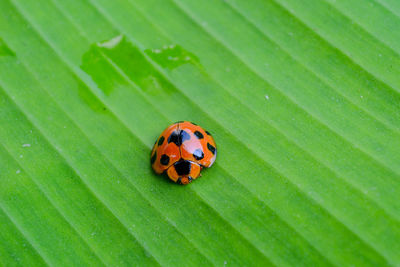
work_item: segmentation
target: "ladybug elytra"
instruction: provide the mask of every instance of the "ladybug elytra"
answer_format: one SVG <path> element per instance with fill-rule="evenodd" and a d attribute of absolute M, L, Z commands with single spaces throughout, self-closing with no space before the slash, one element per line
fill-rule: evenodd
<path fill-rule="evenodd" d="M 200 176 L 200 172 L 203 167 L 211 167 L 216 158 L 217 151 L 215 142 L 210 133 L 199 126 L 193 123 L 185 121 L 181 121 L 171 125 L 165 129 L 155 143 L 151 153 L 151 164 L 154 171 L 158 174 L 166 172 L 169 178 L 173 181 L 183 184 L 187 184 Z"/>

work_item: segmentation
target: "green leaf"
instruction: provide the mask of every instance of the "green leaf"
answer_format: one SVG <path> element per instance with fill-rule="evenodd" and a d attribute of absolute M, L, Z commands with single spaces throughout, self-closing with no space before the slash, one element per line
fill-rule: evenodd
<path fill-rule="evenodd" d="M 102 266 L 147 266 L 156 265 L 179 266 L 270 266 L 398 266 L 400 262 L 400 34 L 400 6 L 393 0 L 319 1 L 276 0 L 272 1 L 207 0 L 87 0 L 83 1 L 3 0 L 0 6 L 0 264 L 7 266 Z M 178 120 L 194 121 L 213 133 L 218 146 L 217 163 L 189 186 L 181 186 L 153 173 L 149 165 L 151 145 L 166 126 Z"/>

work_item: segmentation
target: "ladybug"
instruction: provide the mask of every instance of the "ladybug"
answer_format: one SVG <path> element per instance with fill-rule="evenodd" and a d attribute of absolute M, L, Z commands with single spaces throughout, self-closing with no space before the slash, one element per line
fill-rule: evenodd
<path fill-rule="evenodd" d="M 217 152 L 215 141 L 209 132 L 204 130 L 203 128 L 193 123 L 186 121 L 181 121 L 171 125 L 164 130 L 155 143 L 151 153 L 151 165 L 154 171 L 158 174 L 166 172 L 169 178 L 173 181 L 182 184 L 188 184 L 194 179 L 200 176 L 200 172 L 203 167 L 211 167 L 216 158 Z"/>

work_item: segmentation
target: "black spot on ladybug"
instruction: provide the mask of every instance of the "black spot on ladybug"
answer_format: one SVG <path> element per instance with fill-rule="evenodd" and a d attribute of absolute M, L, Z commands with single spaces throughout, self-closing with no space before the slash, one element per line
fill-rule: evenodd
<path fill-rule="evenodd" d="M 195 136 L 199 139 L 203 139 L 204 137 L 202 133 L 198 131 L 196 131 L 195 130 L 194 135 L 197 135 Z"/>
<path fill-rule="evenodd" d="M 168 143 L 174 142 L 172 143 L 174 143 L 178 146 L 182 145 L 181 144 L 181 140 L 180 135 L 178 131 L 175 131 L 171 133 L 171 134 L 168 138 Z"/>
<path fill-rule="evenodd" d="M 196 160 L 200 160 L 204 158 L 204 154 L 202 150 L 200 149 L 196 149 L 193 153 L 193 155 Z"/>
<path fill-rule="evenodd" d="M 153 155 L 151 158 L 151 163 L 152 165 L 155 161 L 157 156 L 157 154 L 155 151 Z"/>
<path fill-rule="evenodd" d="M 158 142 L 158 146 L 161 146 L 163 143 L 165 139 L 164 136 L 161 136 Z"/>
<path fill-rule="evenodd" d="M 216 150 L 216 148 L 209 143 L 207 143 L 207 148 L 213 153 L 211 154 L 215 154 Z"/>
<path fill-rule="evenodd" d="M 161 157 L 160 162 L 162 165 L 168 165 L 170 159 L 169 156 L 168 156 L 165 154 L 164 153 Z"/>
<path fill-rule="evenodd" d="M 181 140 L 181 144 L 187 140 L 190 140 L 190 136 L 186 131 L 182 130 L 181 131 L 181 135 L 180 133 Z"/>
<path fill-rule="evenodd" d="M 211 136 L 211 133 L 206 130 L 206 132 L 205 130 L 206 134 Z"/>
<path fill-rule="evenodd" d="M 192 122 L 190 123 L 197 126 L 198 126 L 196 123 Z"/>
<path fill-rule="evenodd" d="M 175 131 L 172 133 L 171 134 L 168 139 L 168 143 L 172 143 L 171 142 L 175 143 L 178 147 L 182 145 L 181 144 L 187 140 L 190 140 L 190 136 L 186 131 L 182 130 L 179 130 L 181 131 Z"/>
<path fill-rule="evenodd" d="M 188 175 L 190 172 L 191 167 L 191 163 L 189 161 L 183 160 L 184 161 L 180 161 L 174 164 L 175 169 L 178 175 Z"/>

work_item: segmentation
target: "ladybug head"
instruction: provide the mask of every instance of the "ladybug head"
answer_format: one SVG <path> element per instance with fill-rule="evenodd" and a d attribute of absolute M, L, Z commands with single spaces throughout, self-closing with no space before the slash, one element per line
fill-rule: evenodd
<path fill-rule="evenodd" d="M 172 181 L 178 182 L 182 184 L 187 184 L 191 182 L 192 180 L 197 178 L 200 174 L 201 167 L 199 164 L 186 160 L 182 160 L 182 159 L 170 166 L 167 171 L 167 174 Z"/>

